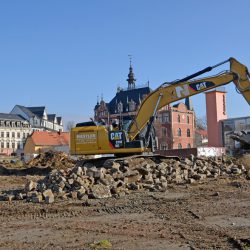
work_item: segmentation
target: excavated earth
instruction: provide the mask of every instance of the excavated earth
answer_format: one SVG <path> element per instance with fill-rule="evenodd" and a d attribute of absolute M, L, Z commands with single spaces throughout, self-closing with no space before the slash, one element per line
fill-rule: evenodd
<path fill-rule="evenodd" d="M 130 190 L 124 195 L 114 195 L 110 198 L 81 200 L 77 199 L 56 199 L 52 204 L 29 202 L 25 199 L 21 200 L 0 201 L 0 249 L 131 249 L 250 249 L 250 180 L 247 174 L 231 174 L 229 175 L 221 175 L 216 178 L 205 178 L 191 183 L 181 182 L 169 183 L 166 189 L 160 191 L 156 190 L 151 191 L 147 189 Z M 34 166 L 18 170 L 1 166 L 0 171 L 0 193 L 4 194 L 23 191 L 28 179 L 34 183 L 45 180 L 51 170 L 44 166 Z M 245 167 L 245 173 L 250 169 L 249 157 L 241 160 Z M 100 244 L 104 242 L 109 244 Z"/>

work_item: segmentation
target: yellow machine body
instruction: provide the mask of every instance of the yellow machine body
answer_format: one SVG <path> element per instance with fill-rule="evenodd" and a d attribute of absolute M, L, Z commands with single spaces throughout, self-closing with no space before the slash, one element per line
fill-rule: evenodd
<path fill-rule="evenodd" d="M 71 130 L 70 139 L 70 150 L 71 154 L 76 155 L 85 155 L 108 154 L 128 154 L 137 153 L 139 154 L 148 151 L 141 144 L 138 140 L 136 144 L 132 142 L 130 143 L 126 142 L 126 135 L 125 131 L 109 131 L 105 126 L 101 126 L 97 125 L 98 126 L 85 126 L 77 127 Z"/>

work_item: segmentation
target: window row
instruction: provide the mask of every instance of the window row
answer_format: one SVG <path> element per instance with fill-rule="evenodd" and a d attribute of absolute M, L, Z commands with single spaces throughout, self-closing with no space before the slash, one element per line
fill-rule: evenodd
<path fill-rule="evenodd" d="M 19 149 L 23 148 L 21 147 L 21 143 L 17 142 L 19 143 L 13 143 L 15 142 L 11 143 L 7 142 L 8 143 L 1 142 L 0 144 L 1 148 L 6 148 L 10 149 L 9 148 L 15 149 Z"/>
<path fill-rule="evenodd" d="M 30 134 L 28 133 L 12 132 L 6 132 L 2 131 L 0 135 L 1 135 L 1 138 L 6 138 L 4 137 L 9 138 L 21 138 L 21 134 L 22 134 L 22 138 L 25 138 Z"/>
<path fill-rule="evenodd" d="M 178 113 L 177 120 L 179 124 L 181 121 L 181 117 Z M 190 121 L 190 118 L 187 114 L 186 119 L 186 121 L 189 125 Z M 184 117 L 184 114 L 182 116 L 184 120 L 185 115 Z"/>
<path fill-rule="evenodd" d="M 183 148 L 181 143 L 178 144 L 178 149 L 182 149 Z M 186 148 L 191 148 L 191 144 L 189 143 L 188 143 Z"/>
<path fill-rule="evenodd" d="M 26 127 L 26 128 L 30 127 L 29 124 L 20 122 L 8 121 L 0 121 L 0 127 Z"/>
<path fill-rule="evenodd" d="M 179 137 L 182 136 L 182 130 L 179 128 L 178 127 L 177 134 Z M 186 133 L 187 137 L 190 137 L 191 136 L 190 129 L 187 129 Z"/>
<path fill-rule="evenodd" d="M 168 150 L 168 145 L 164 144 L 161 144 L 160 147 L 161 150 Z M 183 148 L 181 143 L 178 144 L 178 149 L 182 149 Z M 191 144 L 189 142 L 186 147 L 187 148 L 191 148 Z"/>

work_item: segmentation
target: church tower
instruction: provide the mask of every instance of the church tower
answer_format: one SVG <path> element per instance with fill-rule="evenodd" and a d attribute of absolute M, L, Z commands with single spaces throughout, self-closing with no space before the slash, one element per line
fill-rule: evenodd
<path fill-rule="evenodd" d="M 135 81 L 136 81 L 133 71 L 131 60 L 131 55 L 130 58 L 130 64 L 128 77 L 127 82 L 128 80 L 128 90 L 136 89 L 135 88 Z"/>

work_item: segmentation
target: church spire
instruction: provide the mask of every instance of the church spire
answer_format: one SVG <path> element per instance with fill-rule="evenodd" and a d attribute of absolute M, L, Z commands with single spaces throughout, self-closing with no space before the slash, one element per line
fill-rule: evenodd
<path fill-rule="evenodd" d="M 128 80 L 128 89 L 134 89 L 135 87 L 135 83 L 136 79 L 135 79 L 132 66 L 132 61 L 131 63 L 132 59 L 132 57 L 133 56 L 129 55 L 130 60 L 130 64 L 128 77 L 127 82 Z"/>

